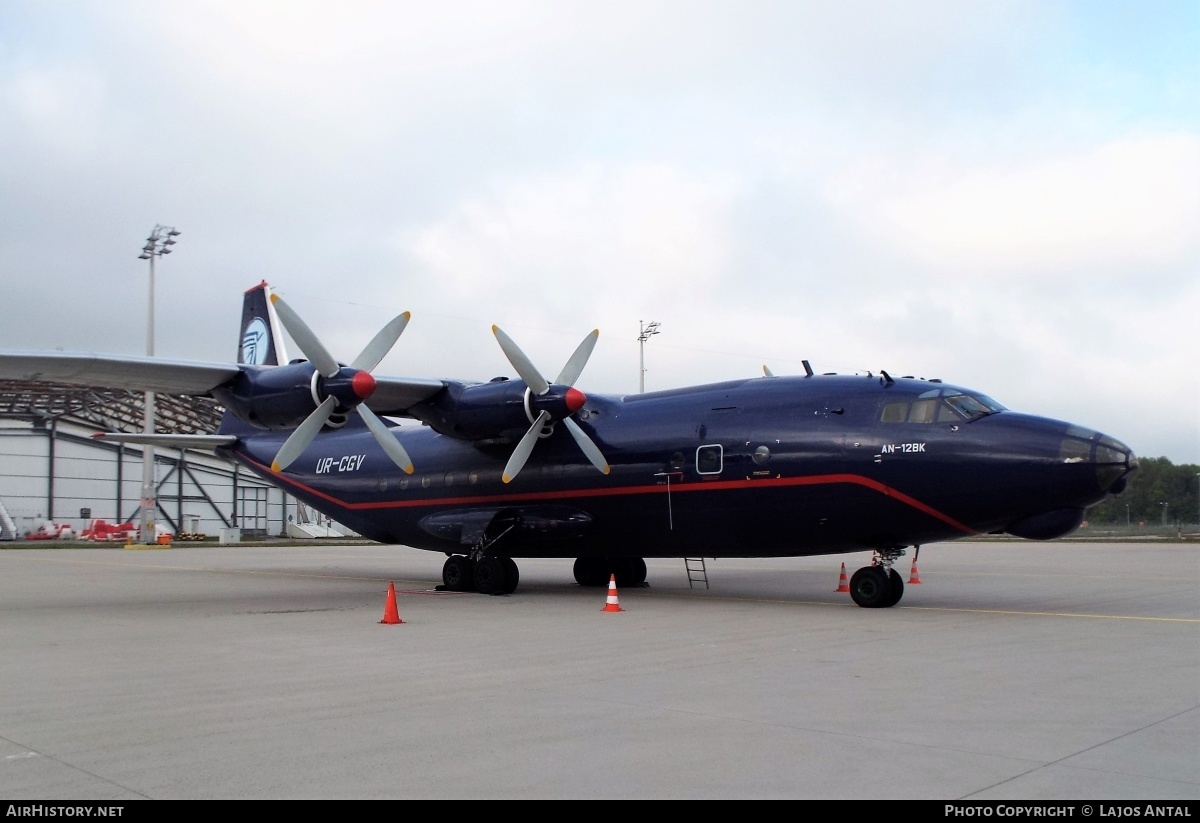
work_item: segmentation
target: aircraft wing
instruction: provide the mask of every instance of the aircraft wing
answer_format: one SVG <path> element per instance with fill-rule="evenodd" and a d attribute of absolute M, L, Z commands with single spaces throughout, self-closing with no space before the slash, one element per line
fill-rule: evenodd
<path fill-rule="evenodd" d="M 236 377 L 243 368 L 261 370 L 273 367 L 241 367 L 235 364 L 81 352 L 0 350 L 0 379 L 40 382 L 54 382 L 72 385 L 155 392 L 175 395 L 212 396 L 212 391 Z M 379 415 L 408 416 L 408 408 L 444 390 L 443 380 L 377 376 L 375 390 L 367 405 Z"/>
<path fill-rule="evenodd" d="M 375 375 L 375 390 L 365 403 L 375 414 L 397 417 L 412 417 L 408 410 L 414 405 L 432 397 L 444 389 L 445 385 L 443 381 L 434 379 L 392 377 Z"/>
<path fill-rule="evenodd" d="M 149 391 L 180 395 L 209 396 L 212 390 L 237 376 L 240 370 L 235 364 L 163 359 L 143 356 L 128 356 L 80 352 L 32 351 L 0 350 L 0 379 L 58 383 L 139 391 Z"/>

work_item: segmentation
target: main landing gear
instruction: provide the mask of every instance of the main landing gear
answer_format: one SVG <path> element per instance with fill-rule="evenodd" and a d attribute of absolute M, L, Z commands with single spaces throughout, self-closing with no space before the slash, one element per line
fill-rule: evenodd
<path fill-rule="evenodd" d="M 645 585 L 647 574 L 647 567 L 643 558 L 606 558 L 582 557 L 575 561 L 573 571 L 577 583 L 582 586 L 592 587 L 607 586 L 614 575 L 618 587 L 629 588 Z"/>
<path fill-rule="evenodd" d="M 462 555 L 451 555 L 444 564 L 442 574 L 444 587 L 451 591 L 476 591 L 482 594 L 511 594 L 517 587 L 519 580 L 519 570 L 513 558 L 483 554 L 476 559 Z"/>
<path fill-rule="evenodd" d="M 906 552 L 902 549 L 877 550 L 872 566 L 862 567 L 852 575 L 849 584 L 851 597 L 858 606 L 868 608 L 884 608 L 896 605 L 903 595 L 904 583 L 901 577 L 892 567 L 893 563 Z"/>

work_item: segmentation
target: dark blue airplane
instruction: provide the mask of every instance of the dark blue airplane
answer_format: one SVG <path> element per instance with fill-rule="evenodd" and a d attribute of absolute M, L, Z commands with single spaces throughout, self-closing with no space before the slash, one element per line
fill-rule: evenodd
<path fill-rule="evenodd" d="M 204 436 L 103 434 L 104 439 L 215 450 L 367 538 L 447 554 L 442 583 L 451 590 L 510 594 L 518 585 L 517 557 L 574 557 L 574 578 L 584 586 L 644 584 L 647 557 L 692 558 L 802 556 L 874 551 L 872 564 L 857 570 L 848 582 L 853 600 L 862 607 L 889 607 L 901 600 L 904 584 L 892 565 L 911 547 L 993 532 L 1046 541 L 1079 528 L 1088 507 L 1123 490 L 1138 466 L 1134 453 L 1118 440 L 1078 425 L 1011 411 L 979 392 L 933 380 L 877 374 L 816 375 L 805 360 L 805 375 L 761 377 L 626 396 L 586 395 L 575 387 L 599 334 L 589 333 L 554 380 L 547 379 L 499 327 L 492 330 L 518 377 L 479 382 L 378 376 L 371 373 L 404 332 L 408 312 L 386 325 L 349 366 L 333 358 L 300 317 L 263 282 L 245 294 L 237 365 L 89 354 L 0 352 L 0 377 L 215 397 L 227 410 L 218 434 Z M 285 363 L 280 322 L 307 358 Z M 423 426 L 401 428 L 387 417 L 417 419 Z"/>

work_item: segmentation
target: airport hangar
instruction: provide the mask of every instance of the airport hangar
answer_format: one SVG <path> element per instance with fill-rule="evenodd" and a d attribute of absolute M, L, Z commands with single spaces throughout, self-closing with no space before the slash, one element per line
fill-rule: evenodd
<path fill-rule="evenodd" d="M 112 524 L 139 523 L 143 451 L 141 446 L 98 441 L 91 436 L 99 432 L 144 432 L 145 393 L 134 391 L 0 380 L 0 540 L 22 539 L 46 521 L 69 526 L 77 537 L 97 518 Z M 158 447 L 154 448 L 157 507 L 154 522 L 175 535 L 202 535 L 229 541 L 249 537 L 334 537 L 351 533 L 234 464 L 205 451 Z M 214 399 L 155 394 L 156 433 L 214 434 L 224 411 Z"/>

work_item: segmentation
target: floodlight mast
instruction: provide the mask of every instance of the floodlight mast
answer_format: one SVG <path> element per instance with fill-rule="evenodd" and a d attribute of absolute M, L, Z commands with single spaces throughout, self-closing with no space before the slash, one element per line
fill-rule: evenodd
<path fill-rule="evenodd" d="M 655 321 L 646 324 L 642 321 L 639 321 L 639 357 L 640 361 L 639 378 L 639 393 L 644 393 L 645 387 L 644 379 L 646 371 L 644 361 L 644 346 L 646 341 L 652 336 L 660 333 L 659 330 L 660 323 Z"/>
<path fill-rule="evenodd" d="M 149 260 L 149 291 L 146 348 L 147 356 L 154 356 L 155 282 L 155 259 L 171 252 L 176 239 L 181 233 L 173 227 L 156 224 L 142 249 L 139 259 Z M 141 540 L 143 544 L 153 544 L 157 542 L 155 519 L 157 508 L 157 494 L 155 470 L 155 451 L 153 445 L 147 444 L 143 446 L 143 475 L 140 508 Z M 144 432 L 152 435 L 155 431 L 156 405 L 154 392 L 146 391 L 144 406 Z"/>

